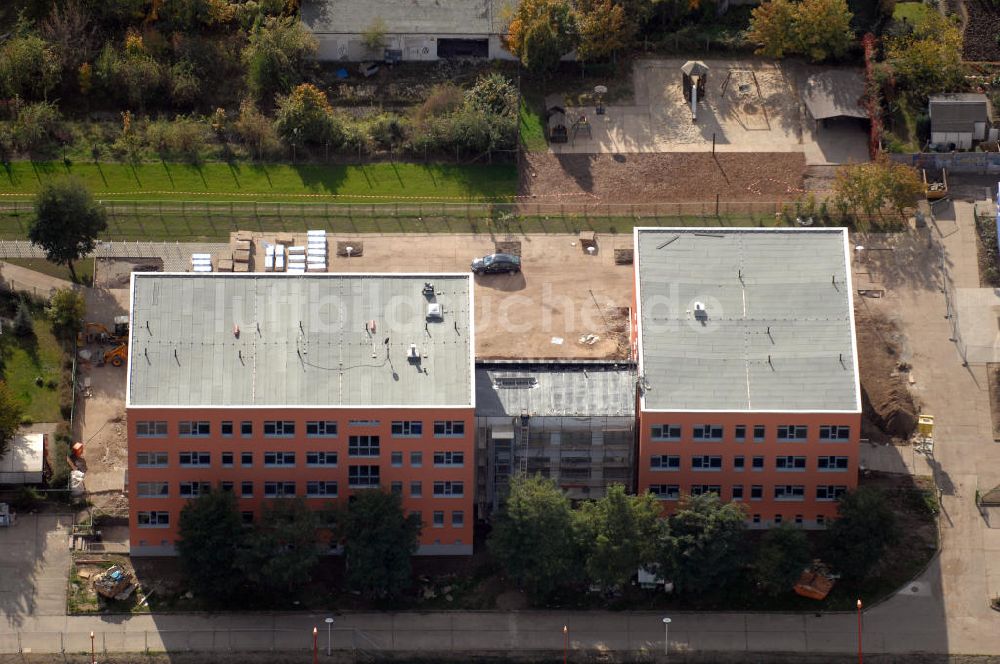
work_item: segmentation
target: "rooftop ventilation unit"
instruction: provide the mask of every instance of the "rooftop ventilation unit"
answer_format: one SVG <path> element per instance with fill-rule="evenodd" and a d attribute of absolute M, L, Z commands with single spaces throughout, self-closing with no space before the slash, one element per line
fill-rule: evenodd
<path fill-rule="evenodd" d="M 436 302 L 432 302 L 427 305 L 426 318 L 428 320 L 443 320 L 444 316 L 444 311 L 442 305 Z"/>
<path fill-rule="evenodd" d="M 708 316 L 708 312 L 703 302 L 694 302 L 694 316 L 696 320 L 702 321 L 707 320 Z"/>
<path fill-rule="evenodd" d="M 407 354 L 407 358 L 409 362 L 414 363 L 420 363 L 420 354 L 415 344 L 410 344 L 408 348 Z"/>

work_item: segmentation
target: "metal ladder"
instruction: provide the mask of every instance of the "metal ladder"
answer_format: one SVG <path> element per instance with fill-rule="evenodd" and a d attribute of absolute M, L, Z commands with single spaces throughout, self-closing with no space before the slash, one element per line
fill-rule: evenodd
<path fill-rule="evenodd" d="M 527 475 L 528 463 L 529 437 L 529 416 L 526 410 L 522 410 L 520 421 L 520 448 L 518 458 L 518 474 L 523 477 Z"/>

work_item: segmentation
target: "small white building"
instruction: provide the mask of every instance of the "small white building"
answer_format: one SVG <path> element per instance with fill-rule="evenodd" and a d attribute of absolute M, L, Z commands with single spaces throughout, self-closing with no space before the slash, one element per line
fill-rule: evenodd
<path fill-rule="evenodd" d="M 7 452 L 0 460 L 0 485 L 18 485 L 41 484 L 43 480 L 45 435 L 41 433 L 18 434 L 11 441 Z"/>
<path fill-rule="evenodd" d="M 319 42 L 318 59 L 325 61 L 344 61 L 383 60 L 386 52 L 373 52 L 364 45 L 362 35 L 378 24 L 385 32 L 385 51 L 391 51 L 402 60 L 430 61 L 442 58 L 469 57 L 496 59 L 514 59 L 503 46 L 502 39 L 519 0 L 360 0 L 302 0 L 301 18 Z"/>
<path fill-rule="evenodd" d="M 931 124 L 931 143 L 942 145 L 954 144 L 956 149 L 967 150 L 973 148 L 973 143 L 988 139 L 995 140 L 996 130 L 989 130 L 992 121 L 989 101 L 985 94 L 971 93 L 949 93 L 930 96 L 928 111 Z"/>

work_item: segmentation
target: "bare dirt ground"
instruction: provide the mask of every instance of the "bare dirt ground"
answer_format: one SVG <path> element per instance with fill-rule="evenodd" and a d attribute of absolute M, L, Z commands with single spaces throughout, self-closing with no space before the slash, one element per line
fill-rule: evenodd
<path fill-rule="evenodd" d="M 130 281 L 131 272 L 156 272 L 163 271 L 163 260 L 159 258 L 138 258 L 136 259 L 98 259 L 96 264 L 95 277 L 95 286 L 99 288 L 109 288 L 113 289 L 128 288 Z"/>
<path fill-rule="evenodd" d="M 647 153 L 622 155 L 600 154 L 568 154 L 532 153 L 525 155 L 521 186 L 522 200 L 529 207 L 532 202 L 573 204 L 608 203 L 634 204 L 700 201 L 714 201 L 717 195 L 724 201 L 765 201 L 784 200 L 800 196 L 804 190 L 805 157 L 800 153 L 773 153 L 743 154 L 729 153 Z"/>

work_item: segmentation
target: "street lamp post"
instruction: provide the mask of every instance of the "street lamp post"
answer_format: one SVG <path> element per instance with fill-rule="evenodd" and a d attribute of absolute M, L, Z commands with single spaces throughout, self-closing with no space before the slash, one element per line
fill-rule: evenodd
<path fill-rule="evenodd" d="M 318 628 L 314 626 L 312 633 L 313 635 L 313 664 L 318 664 Z"/>
<path fill-rule="evenodd" d="M 567 664 L 568 656 L 568 626 L 564 625 L 563 627 L 564 643 L 564 664 Z"/>
<path fill-rule="evenodd" d="M 859 598 L 857 601 L 858 631 L 858 660 L 859 664 L 863 664 L 862 629 L 862 602 Z"/>
<path fill-rule="evenodd" d="M 671 619 L 668 617 L 663 618 L 663 622 L 665 630 L 664 645 L 664 653 L 665 657 L 669 657 L 669 624 L 671 623 Z"/>
<path fill-rule="evenodd" d="M 333 617 L 329 617 L 324 620 L 327 625 L 328 631 L 327 656 L 330 657 L 331 655 L 332 639 L 332 626 L 335 621 Z"/>
<path fill-rule="evenodd" d="M 90 631 L 91 649 L 91 664 L 96 664 L 95 645 L 95 635 L 94 631 Z"/>

